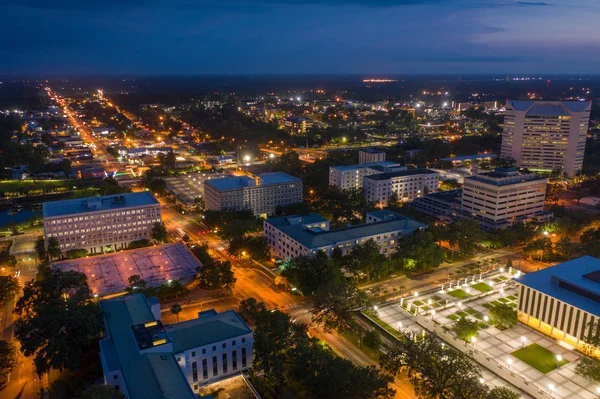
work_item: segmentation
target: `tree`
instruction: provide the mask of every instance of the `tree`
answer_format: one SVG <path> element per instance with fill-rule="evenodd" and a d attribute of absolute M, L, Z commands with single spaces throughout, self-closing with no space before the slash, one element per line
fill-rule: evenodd
<path fill-rule="evenodd" d="M 413 268 L 417 268 L 422 270 L 439 266 L 443 262 L 444 258 L 443 251 L 436 243 L 431 232 L 427 231 L 418 231 L 412 235 L 403 238 L 399 240 L 397 252 L 394 258 L 399 258 L 403 259 L 404 267 L 409 270 Z M 408 268 L 409 264 L 414 267 Z"/>
<path fill-rule="evenodd" d="M 166 226 L 165 228 L 164 222 L 155 222 L 153 225 L 151 233 L 151 238 L 157 242 L 162 243 L 166 241 L 167 237 Z"/>
<path fill-rule="evenodd" d="M 577 365 L 575 369 L 577 373 L 590 380 L 600 383 L 600 360 L 595 355 L 595 353 L 600 346 L 600 325 L 598 322 L 594 323 L 589 322 L 586 327 L 588 333 L 584 340 L 585 344 L 580 350 L 588 357 L 583 357 Z"/>
<path fill-rule="evenodd" d="M 20 290 L 19 280 L 15 277 L 11 275 L 7 275 L 5 276 L 0 276 L 0 306 L 4 305 L 18 294 Z"/>
<path fill-rule="evenodd" d="M 453 249 L 458 246 L 461 252 L 467 253 L 471 252 L 475 249 L 481 238 L 481 231 L 478 222 L 473 220 L 459 220 L 449 224 L 448 228 L 449 236 L 448 240 Z"/>
<path fill-rule="evenodd" d="M 504 387 L 498 386 L 500 387 L 495 387 L 490 390 L 486 397 L 486 399 L 519 399 L 520 395 L 517 393 L 505 387 Z"/>
<path fill-rule="evenodd" d="M 191 240 L 189 235 L 185 234 L 182 238 L 182 241 L 187 244 Z"/>
<path fill-rule="evenodd" d="M 19 358 L 17 347 L 11 342 L 0 340 L 0 389 L 2 386 L 3 381 L 7 378 L 8 374 L 14 370 L 18 366 L 18 362 Z"/>
<path fill-rule="evenodd" d="M 55 237 L 50 237 L 48 240 L 48 247 L 47 251 L 49 256 L 53 259 L 59 258 L 62 256 L 62 252 L 57 238 Z"/>
<path fill-rule="evenodd" d="M 215 263 L 214 259 L 210 256 L 209 252 L 209 248 L 207 243 L 203 243 L 199 245 L 192 245 L 191 248 L 192 253 L 195 255 L 203 266 L 207 266 Z"/>
<path fill-rule="evenodd" d="M 325 330 L 335 329 L 340 332 L 346 331 L 354 329 L 356 323 L 352 310 L 368 305 L 369 301 L 367 294 L 357 288 L 342 278 L 337 280 L 329 281 L 319 287 L 316 293 L 314 301 L 314 305 L 310 312 L 313 314 L 313 322 L 319 323 L 323 323 Z"/>
<path fill-rule="evenodd" d="M 580 252 L 580 248 L 577 244 L 572 242 L 569 238 L 565 236 L 560 238 L 555 245 L 555 249 L 562 258 L 568 260 L 574 258 Z"/>
<path fill-rule="evenodd" d="M 473 338 L 477 338 L 478 334 L 479 327 L 477 322 L 469 319 L 464 316 L 456 321 L 454 326 L 452 330 L 456 335 L 459 338 L 467 342 L 468 342 Z"/>
<path fill-rule="evenodd" d="M 414 388 L 417 395 L 423 398 L 482 398 L 485 393 L 486 387 L 480 383 L 481 373 L 474 360 L 469 356 L 442 344 L 436 336 L 428 334 L 423 336 L 410 336 L 405 333 L 400 333 L 401 337 L 396 346 L 381 356 L 381 367 L 394 377 L 400 370 L 406 370 L 408 377 Z"/>
<path fill-rule="evenodd" d="M 250 257 L 260 261 L 261 260 L 268 260 L 270 257 L 270 251 L 266 237 L 261 237 L 245 236 L 243 237 L 235 237 L 230 240 L 228 249 L 229 253 L 239 256 L 241 255 Z"/>
<path fill-rule="evenodd" d="M 131 293 L 143 291 L 147 288 L 147 281 L 143 279 L 142 279 L 140 275 L 133 275 L 128 278 L 128 282 L 129 284 L 126 288 L 127 293 Z"/>
<path fill-rule="evenodd" d="M 512 328 L 517 324 L 518 320 L 518 315 L 517 311 L 510 306 L 506 304 L 500 304 L 491 308 L 489 311 L 492 323 L 502 328 Z"/>
<path fill-rule="evenodd" d="M 587 357 L 582 357 L 580 361 L 575 368 L 576 373 L 590 380 L 595 382 L 600 383 L 600 360 L 595 358 Z"/>
<path fill-rule="evenodd" d="M 84 257 L 88 255 L 88 251 L 85 249 L 71 249 L 73 250 L 68 250 L 64 256 L 68 259 L 74 259 Z"/>
<path fill-rule="evenodd" d="M 20 341 L 22 354 L 33 357 L 37 372 L 41 375 L 47 373 L 50 368 L 61 370 L 65 368 L 72 370 L 79 368 L 82 353 L 98 340 L 102 333 L 103 325 L 101 307 L 92 298 L 85 274 L 74 271 L 64 272 L 58 269 L 50 269 L 45 271 L 39 280 L 26 282 L 23 291 L 23 295 L 18 301 L 14 311 L 19 317 L 16 323 L 15 337 Z"/>
<path fill-rule="evenodd" d="M 43 236 L 39 236 L 41 237 L 36 238 L 35 244 L 34 244 L 37 257 L 41 261 L 46 260 L 47 256 L 45 245 L 45 240 Z"/>
<path fill-rule="evenodd" d="M 172 314 L 176 315 L 177 319 L 177 323 L 179 323 L 179 314 L 182 310 L 182 308 L 181 304 L 177 303 L 174 303 L 170 308 L 170 310 Z"/>
<path fill-rule="evenodd" d="M 251 297 L 241 301 L 238 312 L 243 319 L 249 324 L 254 325 L 258 319 L 260 315 L 266 311 L 266 308 L 263 302 L 258 302 L 255 298 Z"/>
<path fill-rule="evenodd" d="M 210 264 L 201 266 L 197 268 L 199 283 L 200 287 L 204 289 L 211 290 L 223 289 L 232 290 L 237 280 L 234 275 L 230 262 L 228 261 L 223 262 L 219 261 Z"/>
<path fill-rule="evenodd" d="M 343 276 L 338 266 L 324 254 L 319 254 L 315 257 L 300 256 L 289 260 L 281 273 L 288 281 L 305 295 L 311 295 L 317 291 L 321 285 L 334 280 L 342 278 Z"/>
<path fill-rule="evenodd" d="M 85 390 L 81 396 L 77 399 L 123 399 L 125 398 L 124 394 L 120 391 L 109 385 L 94 384 Z"/>
<path fill-rule="evenodd" d="M 373 329 L 373 330 L 368 331 L 364 334 L 363 341 L 365 345 L 372 349 L 379 349 L 382 343 L 381 335 L 380 334 L 377 330 Z"/>
<path fill-rule="evenodd" d="M 350 253 L 346 257 L 348 260 L 347 265 L 352 271 L 365 273 L 367 277 L 367 281 L 370 281 L 371 276 L 374 275 L 378 277 L 385 277 L 383 267 L 388 265 L 385 255 L 381 254 L 379 245 L 374 240 L 370 239 L 361 245 L 355 245 Z M 389 268 L 384 271 L 389 272 Z"/>

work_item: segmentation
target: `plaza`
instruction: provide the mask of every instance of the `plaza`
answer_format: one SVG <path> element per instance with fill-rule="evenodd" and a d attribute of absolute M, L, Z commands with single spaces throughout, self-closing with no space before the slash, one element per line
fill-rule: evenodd
<path fill-rule="evenodd" d="M 405 330 L 418 334 L 435 332 L 439 337 L 462 352 L 469 352 L 482 367 L 483 378 L 493 385 L 507 385 L 506 381 L 523 392 L 537 398 L 598 398 L 598 385 L 587 380 L 575 373 L 575 367 L 581 356 L 565 343 L 553 339 L 520 323 L 514 327 L 506 329 L 500 329 L 492 325 L 489 309 L 499 304 L 506 304 L 516 309 L 518 300 L 518 288 L 511 278 L 521 274 L 510 270 L 502 270 L 486 276 L 477 275 L 448 284 L 441 289 L 424 293 L 414 292 L 407 298 L 377 307 L 375 313 L 380 322 L 387 323 L 387 331 Z M 456 337 L 450 332 L 456 321 L 461 318 L 467 318 L 478 323 L 478 336 L 467 343 Z M 490 381 L 490 374 L 495 375 Z"/>

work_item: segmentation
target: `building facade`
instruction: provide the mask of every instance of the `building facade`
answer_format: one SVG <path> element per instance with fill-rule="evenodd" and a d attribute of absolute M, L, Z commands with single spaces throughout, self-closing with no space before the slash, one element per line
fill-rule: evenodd
<path fill-rule="evenodd" d="M 384 162 L 386 159 L 386 155 L 385 151 L 374 149 L 370 148 L 359 150 L 359 164 Z"/>
<path fill-rule="evenodd" d="M 255 180 L 247 176 L 236 176 L 204 181 L 205 208 L 209 210 L 219 211 L 228 210 L 250 210 L 256 215 L 270 215 L 274 214 L 278 206 L 285 206 L 302 202 L 302 180 L 281 172 L 260 174 Z"/>
<path fill-rule="evenodd" d="M 313 214 L 301 216 L 287 216 L 268 219 L 264 221 L 264 234 L 267 239 L 272 254 L 275 258 L 282 259 L 293 258 L 299 256 L 315 256 L 320 250 L 331 256 L 335 248 L 339 248 L 344 255 L 350 252 L 355 245 L 362 245 L 367 241 L 372 240 L 379 245 L 381 253 L 388 256 L 396 252 L 398 241 L 402 236 L 411 235 L 416 229 L 426 229 L 426 225 L 388 210 L 383 210 L 367 213 L 367 223 L 331 231 L 329 229 L 329 221 L 318 214 Z"/>
<path fill-rule="evenodd" d="M 359 189 L 363 187 L 363 180 L 365 176 L 369 176 L 374 174 L 378 174 L 390 171 L 400 171 L 408 169 L 394 162 L 384 161 L 382 162 L 366 163 L 355 165 L 343 165 L 330 167 L 329 172 L 329 185 L 337 187 L 343 190 L 354 189 L 352 188 Z"/>
<path fill-rule="evenodd" d="M 411 201 L 426 194 L 436 192 L 439 184 L 439 173 L 426 169 L 419 168 L 402 171 L 390 172 L 367 176 L 364 178 L 363 187 L 365 199 L 378 205 L 383 206 L 387 205 L 390 199 L 395 195 L 399 201 L 407 202 Z"/>
<path fill-rule="evenodd" d="M 125 194 L 48 202 L 43 204 L 44 230 L 47 247 L 49 238 L 54 237 L 58 240 L 62 252 L 77 249 L 85 249 L 92 253 L 101 253 L 107 250 L 125 249 L 133 241 L 151 238 L 153 223 L 162 222 L 159 202 L 148 192 L 138 192 Z"/>
<path fill-rule="evenodd" d="M 118 389 L 129 399 L 162 399 L 166 398 L 193 399 L 201 386 L 236 375 L 251 367 L 253 358 L 253 333 L 237 313 L 232 310 L 220 313 L 210 310 L 198 313 L 198 318 L 183 322 L 164 326 L 160 317 L 160 305 L 155 297 L 146 299 L 142 293 L 100 301 L 104 314 L 105 336 L 100 342 L 100 355 L 105 383 Z"/>
<path fill-rule="evenodd" d="M 516 168 L 499 168 L 493 171 L 465 178 L 462 194 L 461 209 L 464 213 L 479 221 L 487 227 L 492 228 L 502 228 L 507 227 L 518 221 L 529 221 L 539 218 L 550 218 L 552 213 L 544 212 L 544 203 L 547 183 L 547 179 L 538 177 L 534 174 L 521 172 Z"/>
<path fill-rule="evenodd" d="M 591 109 L 591 102 L 563 101 L 513 101 L 509 100 L 506 104 L 506 111 L 502 138 L 501 157 L 514 159 L 517 166 L 536 171 L 552 171 L 557 169 L 572 177 L 580 171 L 582 167 Z"/>
<path fill-rule="evenodd" d="M 593 328 L 600 321 L 600 259 L 586 256 L 515 278 L 519 290 L 518 311 L 519 320 L 523 323 L 546 334 L 563 341 L 575 347 L 579 347 L 585 343 L 590 334 L 599 332 Z"/>

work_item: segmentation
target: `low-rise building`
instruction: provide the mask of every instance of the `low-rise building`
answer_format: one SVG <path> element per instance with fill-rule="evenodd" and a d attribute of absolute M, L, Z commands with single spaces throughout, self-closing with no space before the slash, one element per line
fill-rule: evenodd
<path fill-rule="evenodd" d="M 363 149 L 359 150 L 359 164 L 372 163 L 384 162 L 386 159 L 386 155 L 385 151 L 378 150 L 373 148 Z"/>
<path fill-rule="evenodd" d="M 367 163 L 352 165 L 343 165 L 330 167 L 329 172 L 329 185 L 337 187 L 343 190 L 353 189 L 354 188 L 359 189 L 363 187 L 363 177 L 386 172 L 407 170 L 407 168 L 391 161 L 381 161 L 383 162 Z"/>
<path fill-rule="evenodd" d="M 125 249 L 133 241 L 151 238 L 153 223 L 162 222 L 159 202 L 148 192 L 133 193 L 47 202 L 43 204 L 44 230 L 47 247 L 49 238 L 55 237 L 58 241 L 62 252 L 78 249 L 85 249 L 92 253 L 101 253 L 108 249 L 112 250 Z"/>
<path fill-rule="evenodd" d="M 600 259 L 585 256 L 512 279 L 519 288 L 518 310 L 519 318 L 521 322 L 546 334 L 576 347 L 583 345 L 590 334 L 595 333 L 594 326 L 600 321 Z"/>
<path fill-rule="evenodd" d="M 232 210 L 238 211 L 243 210 L 250 210 L 256 215 L 270 215 L 274 214 L 278 206 L 285 206 L 302 202 L 302 180 L 281 172 L 259 174 L 256 180 L 246 176 L 234 176 L 204 181 L 205 205 L 206 209 L 215 211 Z"/>
<path fill-rule="evenodd" d="M 388 256 L 395 252 L 399 238 L 411 234 L 418 229 L 424 229 L 428 226 L 389 210 L 384 210 L 367 213 L 367 223 L 330 231 L 328 220 L 317 214 L 276 217 L 264 220 L 264 234 L 267 240 L 273 256 L 280 259 L 293 258 L 299 256 L 315 256 L 319 251 L 323 251 L 330 256 L 335 248 L 339 248 L 343 254 L 349 253 L 355 245 L 363 244 L 369 240 L 372 240 L 379 245 L 381 253 Z"/>
<path fill-rule="evenodd" d="M 381 206 L 385 206 L 392 197 L 396 196 L 399 201 L 408 202 L 413 200 L 426 194 L 436 192 L 439 184 L 439 173 L 426 169 L 419 168 L 400 171 L 389 172 L 365 176 L 363 183 L 364 196 L 367 201 L 375 203 Z"/>
<path fill-rule="evenodd" d="M 284 120 L 284 126 L 289 129 L 296 133 L 305 133 L 312 128 L 313 124 L 312 120 L 308 118 L 300 116 L 290 116 Z"/>
<path fill-rule="evenodd" d="M 449 221 L 459 217 L 462 214 L 461 209 L 462 189 L 455 190 L 442 191 L 426 195 L 415 199 L 411 202 L 410 206 L 421 212 L 438 218 L 442 220 Z"/>
<path fill-rule="evenodd" d="M 157 298 L 145 298 L 141 293 L 100 301 L 104 314 L 105 336 L 100 342 L 100 355 L 105 383 L 118 389 L 129 399 L 162 399 L 166 398 L 195 399 L 200 386 L 236 375 L 252 365 L 253 335 L 251 330 L 236 312 L 232 310 L 220 313 L 210 310 L 198 313 L 198 318 L 171 325 L 162 325 L 160 307 Z"/>
<path fill-rule="evenodd" d="M 521 172 L 516 168 L 498 168 L 494 171 L 480 174 L 471 177 L 465 178 L 462 195 L 461 211 L 478 220 L 487 228 L 502 228 L 507 227 L 518 221 L 546 221 L 553 217 L 551 213 L 544 211 L 544 203 L 547 183 L 547 179 L 538 177 L 534 174 Z"/>

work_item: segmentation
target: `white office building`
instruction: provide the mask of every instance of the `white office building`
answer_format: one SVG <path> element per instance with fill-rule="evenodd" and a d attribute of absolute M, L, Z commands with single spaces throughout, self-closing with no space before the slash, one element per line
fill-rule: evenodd
<path fill-rule="evenodd" d="M 162 399 L 166 398 L 189 399 L 197 398 L 200 386 L 237 375 L 251 367 L 253 358 L 253 332 L 234 310 L 218 313 L 214 310 L 199 312 L 197 318 L 179 323 L 164 326 L 161 321 L 160 305 L 155 297 L 146 299 L 141 293 L 105 300 L 100 302 L 104 314 L 105 336 L 100 342 L 100 355 L 105 383 L 118 389 L 129 399 Z"/>
<path fill-rule="evenodd" d="M 595 333 L 594 327 L 600 320 L 600 259 L 585 256 L 512 279 L 516 282 L 519 291 L 517 308 L 519 320 L 529 326 L 579 349 L 591 335 Z"/>
<path fill-rule="evenodd" d="M 565 101 L 515 101 L 509 100 L 506 104 L 506 110 L 502 140 L 501 156 L 505 158 L 514 158 L 517 166 L 536 171 L 551 171 L 557 169 L 572 177 L 580 171 L 582 167 L 592 102 Z"/>
<path fill-rule="evenodd" d="M 330 257 L 335 248 L 339 248 L 344 255 L 350 252 L 355 245 L 362 245 L 370 239 L 379 245 L 381 253 L 388 256 L 396 252 L 398 241 L 402 236 L 411 235 L 416 229 L 424 229 L 428 226 L 389 210 L 383 210 L 367 213 L 367 223 L 330 231 L 329 221 L 318 214 L 287 216 L 268 219 L 264 221 L 264 234 L 267 239 L 272 254 L 275 258 L 282 259 L 293 258 L 299 256 L 315 256 L 319 251 L 323 251 Z"/>
<path fill-rule="evenodd" d="M 518 221 L 548 221 L 553 214 L 544 211 L 544 204 L 547 182 L 546 178 L 541 178 L 531 173 L 522 173 L 516 168 L 498 168 L 494 171 L 465 178 L 462 196 L 461 210 L 467 215 L 480 221 L 485 228 L 502 228 L 507 227 Z"/>
<path fill-rule="evenodd" d="M 383 162 L 366 163 L 355 165 L 343 165 L 330 167 L 329 172 L 329 185 L 337 187 L 343 190 L 354 189 L 352 188 L 359 189 L 363 187 L 363 180 L 365 176 L 369 176 L 374 174 L 378 174 L 386 172 L 407 170 L 407 168 L 396 163 L 388 161 L 381 161 Z"/>
<path fill-rule="evenodd" d="M 209 210 L 219 211 L 228 210 L 250 210 L 256 215 L 270 215 L 274 214 L 278 206 L 284 206 L 302 202 L 302 180 L 282 172 L 259 174 L 256 180 L 246 176 L 236 176 L 210 180 L 204 182 L 205 207 Z"/>
<path fill-rule="evenodd" d="M 77 249 L 85 249 L 92 253 L 101 253 L 107 250 L 125 249 L 133 241 L 151 238 L 153 223 L 162 222 L 159 202 L 148 192 L 133 193 L 49 202 L 43 203 L 44 231 L 47 246 L 51 237 L 57 238 L 62 252 Z"/>
<path fill-rule="evenodd" d="M 392 196 L 396 196 L 399 201 L 408 202 L 413 200 L 426 194 L 436 192 L 439 184 L 439 173 L 426 169 L 419 168 L 402 171 L 390 172 L 366 176 L 363 183 L 363 189 L 365 198 L 368 202 L 372 202 L 380 206 L 386 206 Z"/>
<path fill-rule="evenodd" d="M 371 148 L 366 148 L 368 149 L 363 149 L 359 150 L 359 164 L 372 163 L 376 163 L 385 162 L 386 158 L 386 153 L 383 151 Z"/>

